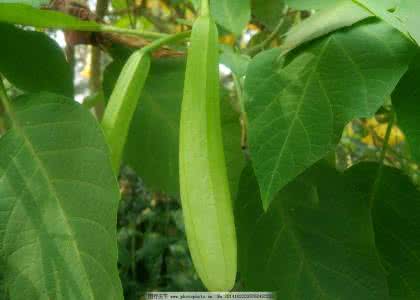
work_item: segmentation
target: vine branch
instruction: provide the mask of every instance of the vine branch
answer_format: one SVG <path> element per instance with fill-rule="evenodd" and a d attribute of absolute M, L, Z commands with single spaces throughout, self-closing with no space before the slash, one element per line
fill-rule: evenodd
<path fill-rule="evenodd" d="M 184 31 L 182 32 L 170 35 L 167 36 L 154 41 L 144 47 L 145 51 L 151 52 L 165 45 L 178 42 L 190 36 L 191 32 L 192 31 Z"/>

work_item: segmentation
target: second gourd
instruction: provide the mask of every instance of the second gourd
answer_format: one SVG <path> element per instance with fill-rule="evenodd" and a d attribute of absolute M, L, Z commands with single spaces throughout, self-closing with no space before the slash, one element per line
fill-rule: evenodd
<path fill-rule="evenodd" d="M 193 26 L 188 55 L 180 125 L 180 184 L 181 198 L 188 243 L 191 253 L 194 265 L 202 281 L 210 291 L 228 291 L 232 289 L 235 282 L 237 266 L 237 259 L 236 238 L 232 206 L 223 147 L 220 115 L 218 34 L 216 25 L 208 14 L 208 2 L 203 1 L 202 15 L 198 17 Z"/>

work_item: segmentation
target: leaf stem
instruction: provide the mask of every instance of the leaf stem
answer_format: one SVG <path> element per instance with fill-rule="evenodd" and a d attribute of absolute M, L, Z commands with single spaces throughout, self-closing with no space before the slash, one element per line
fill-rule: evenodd
<path fill-rule="evenodd" d="M 168 37 L 168 34 L 150 31 L 142 31 L 134 29 L 122 28 L 115 27 L 110 25 L 100 25 L 97 30 L 95 28 L 91 28 L 87 27 L 83 29 L 79 30 L 81 31 L 85 30 L 86 31 L 96 31 L 100 32 L 117 33 L 127 35 L 140 36 L 140 37 L 156 39 L 161 38 Z"/>
<path fill-rule="evenodd" d="M 374 204 L 375 196 L 379 187 L 379 186 L 383 172 L 386 155 L 388 149 L 390 136 L 391 136 L 392 130 L 395 120 L 395 115 L 393 111 L 391 109 L 391 114 L 384 139 L 379 161 L 379 165 L 377 173 L 371 194 L 370 201 L 370 207 L 372 208 Z"/>
<path fill-rule="evenodd" d="M 142 50 L 147 52 L 151 52 L 157 49 L 166 44 L 174 43 L 184 39 L 190 36 L 191 32 L 192 31 L 184 31 L 175 34 L 169 35 L 167 35 L 152 42 L 143 48 Z"/>

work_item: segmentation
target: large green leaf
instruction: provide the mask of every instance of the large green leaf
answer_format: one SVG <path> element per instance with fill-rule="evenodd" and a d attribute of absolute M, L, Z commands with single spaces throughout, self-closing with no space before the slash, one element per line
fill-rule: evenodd
<path fill-rule="evenodd" d="M 299 10 L 310 10 L 312 9 L 319 10 L 331 7 L 332 6 L 338 1 L 336 0 L 286 0 L 286 2 L 291 8 Z"/>
<path fill-rule="evenodd" d="M 420 11 L 420 1 L 416 0 L 403 0 L 398 8 L 395 11 L 395 5 L 390 5 L 389 1 L 365 0 L 352 0 L 358 3 L 364 7 L 372 13 L 385 21 L 409 37 L 411 37 L 420 46 L 420 20 L 418 16 L 418 12 Z"/>
<path fill-rule="evenodd" d="M 131 125 L 125 149 L 125 162 L 132 166 L 139 175 L 152 190 L 164 192 L 174 196 L 179 194 L 178 144 L 179 140 L 179 122 L 184 80 L 185 58 L 172 59 L 168 58 L 155 60 L 152 64 L 149 76 L 144 87 L 139 104 Z M 226 162 L 228 166 L 228 173 L 232 192 L 235 193 L 238 179 L 244 163 L 240 143 L 240 128 L 237 114 L 233 110 L 226 96 L 222 101 L 222 121 L 225 149 Z M 106 95 L 110 94 L 123 64 L 121 61 L 115 61 L 106 68 L 104 79 L 104 90 Z"/>
<path fill-rule="evenodd" d="M 11 299 L 123 299 L 117 268 L 116 219 L 119 197 L 118 186 L 112 171 L 107 146 L 100 128 L 89 112 L 71 100 L 52 94 L 41 93 L 23 96 L 13 101 L 11 120 L 12 127 L 0 140 L 0 272 L 4 278 L 5 289 Z"/>
<path fill-rule="evenodd" d="M 168 35 L 162 33 L 141 31 L 133 29 L 121 28 L 99 23 L 92 21 L 84 21 L 80 19 L 58 11 L 42 9 L 38 9 L 26 4 L 4 3 L 0 3 L 0 22 L 23 25 L 39 28 L 45 28 L 96 32 L 109 32 L 136 35 L 140 35 L 144 37 L 157 38 L 166 36 Z"/>
<path fill-rule="evenodd" d="M 251 0 L 252 14 L 255 18 L 263 24 L 273 30 L 275 27 L 284 16 L 283 13 L 285 4 L 283 0 Z"/>
<path fill-rule="evenodd" d="M 263 204 L 266 209 L 275 193 L 311 165 L 326 155 L 335 147 L 345 125 L 354 118 L 372 116 L 382 104 L 386 96 L 390 95 L 399 80 L 406 71 L 413 52 L 413 46 L 393 28 L 381 22 L 370 22 L 361 24 L 348 30 L 339 31 L 294 52 L 287 56 L 284 61 L 280 59 L 281 50 L 276 49 L 264 52 L 255 58 L 249 66 L 245 84 L 246 99 L 246 108 L 249 120 L 249 141 L 251 155 L 261 191 Z"/>
<path fill-rule="evenodd" d="M 73 79 L 71 67 L 67 62 L 62 49 L 51 39 L 43 33 L 32 31 L 26 31 L 5 23 L 0 23 L 0 35 L 3 42 L 0 48 L 0 72 L 14 85 L 18 88 L 26 91 L 33 92 L 47 91 L 68 96 L 73 96 Z"/>
<path fill-rule="evenodd" d="M 242 279 L 246 282 L 249 275 L 248 272 L 248 262 L 249 260 L 248 255 L 249 249 L 252 245 L 253 242 L 250 237 L 252 236 L 258 219 L 259 219 L 265 214 L 260 200 L 260 193 L 255 175 L 251 164 L 249 163 L 243 170 L 240 177 L 237 197 L 234 208 L 236 229 L 238 248 L 237 246 L 238 256 L 238 269 Z M 274 227 L 269 230 L 275 230 Z"/>
<path fill-rule="evenodd" d="M 311 10 L 309 9 L 321 10 L 329 8 L 332 6 L 334 6 L 337 1 L 338 0 L 287 0 L 287 4 L 292 8 L 302 10 Z M 395 6 L 396 4 L 399 0 L 381 0 L 377 2 L 380 2 L 387 7 L 391 6 Z M 344 1 L 351 2 L 351 0 L 350 0 L 346 0 Z"/>
<path fill-rule="evenodd" d="M 300 23 L 292 27 L 290 31 L 287 34 L 284 41 L 280 47 L 286 52 L 295 48 L 306 42 L 308 42 L 322 36 L 341 28 L 350 26 L 358 22 L 371 16 L 371 14 L 356 4 L 348 0 L 341 0 L 333 2 L 335 3 L 322 11 L 311 16 Z"/>
<path fill-rule="evenodd" d="M 5 3 L 0 3 L 0 22 L 10 23 L 45 28 L 51 28 L 79 30 L 98 31 L 101 29 L 101 25 L 97 23 L 89 21 L 83 21 L 79 19 L 63 13 L 55 11 L 38 9 L 25 4 Z"/>
<path fill-rule="evenodd" d="M 398 124 L 405 134 L 409 147 L 410 145 L 411 154 L 416 161 L 420 162 L 420 125 L 419 121 L 420 111 L 420 54 L 415 57 L 415 58 L 410 66 L 408 71 L 400 81 L 392 95 L 392 101 L 398 118 Z"/>
<path fill-rule="evenodd" d="M 373 191 L 374 195 L 371 197 L 373 209 L 372 213 L 375 231 L 376 243 L 381 258 L 388 275 L 388 282 L 391 298 L 397 300 L 397 299 L 412 300 L 420 299 L 420 286 L 419 282 L 420 274 L 420 221 L 418 216 L 420 215 L 420 193 L 417 188 L 412 184 L 407 176 L 402 175 L 399 171 L 389 168 L 385 168 Z M 370 167 L 362 168 L 352 176 L 361 178 L 367 176 L 374 177 L 377 173 L 375 168 Z"/>
<path fill-rule="evenodd" d="M 240 35 L 249 21 L 251 16 L 251 7 L 250 0 L 210 0 L 210 7 L 212 16 L 217 23 L 225 29 L 235 34 Z"/>
<path fill-rule="evenodd" d="M 382 263 L 386 270 L 390 295 L 391 299 L 415 300 L 420 298 L 420 287 L 418 279 L 420 275 L 420 221 L 418 217 L 420 213 L 420 191 L 410 182 L 409 178 L 396 169 L 385 167 L 378 172 L 378 164 L 370 163 L 368 164 L 361 164 L 347 171 L 345 175 L 347 182 L 353 182 L 364 196 L 364 201 L 370 205 L 375 234 L 376 245 Z"/>
<path fill-rule="evenodd" d="M 280 47 L 286 52 L 294 49 L 304 43 L 327 34 L 341 28 L 351 26 L 356 23 L 369 17 L 373 16 L 373 14 L 359 5 L 349 0 L 325 1 L 314 1 L 304 1 L 304 2 L 316 4 L 317 2 L 323 8 L 321 11 L 314 14 L 300 23 L 292 27 L 290 31 L 288 32 L 284 41 Z M 396 0 L 383 0 L 381 5 L 385 8 L 392 8 L 396 6 Z"/>
<path fill-rule="evenodd" d="M 315 166 L 280 192 L 265 215 L 259 199 L 257 183 L 251 168 L 245 169 L 241 178 L 240 191 L 236 205 L 236 218 L 239 255 L 239 267 L 246 289 L 276 291 L 286 299 L 396 299 L 412 300 L 420 298 L 420 287 L 418 280 L 420 273 L 420 222 L 418 218 L 420 211 L 420 193 L 407 177 L 397 170 L 387 167 L 380 168 L 377 163 L 362 163 L 341 174 L 322 165 Z"/>
<path fill-rule="evenodd" d="M 29 5 L 35 7 L 39 7 L 42 5 L 46 5 L 50 2 L 47 0 L 0 0 L 0 3 L 11 3 L 24 4 Z"/>
<path fill-rule="evenodd" d="M 239 270 L 246 290 L 255 290 L 276 291 L 281 298 L 291 300 L 317 299 L 328 300 L 351 300 L 355 299 L 372 300 L 389 300 L 386 277 L 376 251 L 370 209 L 366 194 L 357 186 L 347 181 L 345 177 L 330 167 L 320 165 L 314 167 L 279 193 L 267 212 L 264 214 L 258 192 L 258 185 L 250 169 L 245 169 L 240 184 L 240 193 L 236 202 L 236 218 L 239 255 Z"/>

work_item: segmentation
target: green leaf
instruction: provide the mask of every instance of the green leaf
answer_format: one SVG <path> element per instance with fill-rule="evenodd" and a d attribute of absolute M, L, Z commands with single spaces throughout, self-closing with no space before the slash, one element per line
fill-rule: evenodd
<path fill-rule="evenodd" d="M 420 194 L 417 188 L 411 183 L 407 177 L 402 175 L 399 171 L 388 169 L 384 173 L 380 185 L 376 194 L 373 212 L 376 242 L 383 264 L 387 270 L 390 293 L 392 299 L 401 299 L 414 300 L 420 298 L 420 286 L 417 281 L 420 276 L 420 241 L 419 237 L 420 227 L 420 223 L 418 217 L 420 213 Z"/>
<path fill-rule="evenodd" d="M 245 289 L 257 291 L 276 291 L 282 298 L 290 300 L 316 299 L 329 300 L 351 300 L 355 299 L 374 300 L 389 300 L 385 273 L 381 265 L 376 251 L 369 203 L 365 194 L 342 175 L 330 167 L 319 165 L 310 170 L 279 193 L 265 215 L 258 194 L 258 185 L 249 168 L 244 171 L 240 184 L 240 193 L 236 202 L 236 217 L 240 271 Z"/>
<path fill-rule="evenodd" d="M 5 23 L 0 23 L 0 35 L 3 41 L 0 51 L 0 72 L 14 85 L 18 88 L 30 92 L 35 92 L 46 91 L 73 97 L 73 77 L 71 68 L 67 61 L 61 48 L 53 40 L 43 33 L 32 31 L 26 31 Z"/>
<path fill-rule="evenodd" d="M 29 5 L 37 8 L 43 6 L 41 5 L 46 5 L 50 2 L 47 0 L 0 0 L 0 4 L 3 3 L 12 3 Z"/>
<path fill-rule="evenodd" d="M 118 186 L 112 171 L 107 146 L 100 128 L 90 113 L 81 106 L 70 100 L 53 94 L 42 93 L 23 96 L 14 100 L 10 116 L 12 127 L 0 140 L 0 259 L 7 293 L 11 299 L 122 299 L 122 293 L 117 267 L 116 219 L 119 199 Z"/>
<path fill-rule="evenodd" d="M 285 39 L 281 46 L 282 49 L 286 52 L 294 49 L 302 44 L 323 36 L 341 28 L 350 26 L 371 16 L 371 14 L 353 2 L 346 0 L 340 0 L 338 1 L 334 1 L 334 5 L 330 6 L 324 10 L 311 16 L 295 26 L 294 25 L 287 34 Z M 316 2 L 323 3 L 322 1 L 318 1 Z"/>
<path fill-rule="evenodd" d="M 320 10 L 327 9 L 334 5 L 338 1 L 336 0 L 287 0 L 287 3 L 291 8 L 299 10 L 312 10 L 310 9 Z M 379 1 L 387 5 L 391 3 L 395 4 L 395 3 L 400 0 L 381 0 Z M 344 1 L 351 2 L 347 0 L 346 0 Z"/>
<path fill-rule="evenodd" d="M 20 4 L 0 3 L 0 22 L 25 25 L 29 26 L 45 28 L 50 28 L 74 30 L 79 30 L 98 31 L 101 29 L 101 25 L 97 23 L 89 21 L 84 21 L 66 14 L 55 11 L 37 9 L 25 4 Z"/>
<path fill-rule="evenodd" d="M 399 20 L 402 20 L 411 38 L 420 46 L 420 22 L 418 17 L 418 13 L 420 10 L 420 2 L 413 0 L 406 0 L 402 1 L 395 14 Z"/>
<path fill-rule="evenodd" d="M 253 242 L 250 238 L 253 234 L 258 219 L 259 219 L 265 214 L 260 200 L 260 193 L 255 175 L 251 163 L 248 163 L 242 172 L 240 177 L 237 198 L 234 203 L 235 205 L 234 209 L 237 239 L 238 270 L 241 275 L 242 279 L 246 281 L 249 275 L 248 272 L 248 263 L 249 259 L 248 252 Z M 271 227 L 270 231 L 273 230 Z"/>
<path fill-rule="evenodd" d="M 420 286 L 417 281 L 420 276 L 420 221 L 418 217 L 420 213 L 420 192 L 401 171 L 385 166 L 379 173 L 377 164 L 370 163 L 358 165 L 346 173 L 346 177 L 357 184 L 359 190 L 365 194 L 365 199 L 370 202 L 375 233 L 376 244 L 382 263 L 386 270 L 391 299 L 415 300 L 420 298 Z"/>
<path fill-rule="evenodd" d="M 220 56 L 220 63 L 226 66 L 227 67 L 239 78 L 243 77 L 245 75 L 250 61 L 250 57 L 236 52 L 230 47 L 226 45 L 222 45 L 222 49 L 223 51 L 221 55 Z"/>
<path fill-rule="evenodd" d="M 331 7 L 332 6 L 338 1 L 336 0 L 290 0 L 286 0 L 287 4 L 292 8 L 298 10 L 310 10 L 312 9 L 319 10 Z"/>
<path fill-rule="evenodd" d="M 182 101 L 185 67 L 185 58 L 166 58 L 154 60 L 140 100 L 132 122 L 126 144 L 124 161 L 135 169 L 136 173 L 143 179 L 147 186 L 153 190 L 167 193 L 176 197 L 179 193 L 179 184 L 178 153 L 180 106 Z M 225 154 L 232 194 L 236 193 L 239 176 L 244 165 L 244 161 L 240 146 L 240 128 L 237 113 L 233 111 L 226 97 L 222 101 L 222 121 L 225 149 Z M 110 93 L 123 64 L 121 61 L 114 61 L 105 69 L 103 88 L 107 97 Z"/>
<path fill-rule="evenodd" d="M 210 6 L 211 14 L 217 24 L 221 26 L 225 29 L 237 35 L 240 35 L 249 21 L 251 16 L 251 9 L 250 0 L 210 0 Z"/>
<path fill-rule="evenodd" d="M 285 4 L 283 0 L 251 0 L 252 11 L 252 15 L 259 21 L 270 29 L 274 29 L 275 27 L 283 17 L 283 13 Z"/>
<path fill-rule="evenodd" d="M 411 150 L 411 154 L 416 161 L 420 162 L 420 125 L 418 119 L 420 112 L 420 54 L 418 54 L 410 66 L 408 71 L 400 81 L 392 95 L 392 102 L 398 118 L 398 124 L 405 134 L 407 142 Z"/>
<path fill-rule="evenodd" d="M 382 104 L 386 96 L 390 95 L 399 80 L 406 71 L 413 52 L 412 45 L 395 30 L 384 23 L 371 22 L 362 24 L 351 29 L 337 32 L 315 42 L 307 47 L 288 55 L 282 65 L 279 58 L 281 50 L 276 49 L 264 52 L 255 58 L 249 66 L 245 84 L 246 106 L 249 122 L 249 140 L 251 156 L 261 190 L 263 205 L 267 208 L 274 194 L 310 166 L 328 154 L 336 145 L 345 125 L 354 118 L 367 117 L 373 115 Z"/>
<path fill-rule="evenodd" d="M 132 29 L 122 28 L 112 26 L 91 21 L 82 21 L 81 19 L 53 10 L 37 9 L 25 4 L 20 4 L 0 3 L 0 22 L 30 26 L 38 28 L 44 28 L 70 30 L 96 32 L 109 32 L 121 34 L 139 35 L 143 37 L 148 37 L 152 39 L 156 38 L 167 37 L 167 35 L 157 32 L 149 32 Z"/>
<path fill-rule="evenodd" d="M 418 13 L 420 10 L 420 1 L 416 0 L 407 0 L 401 1 L 400 7 L 393 12 L 392 10 L 396 8 L 396 5 L 390 1 L 362 0 L 352 0 L 358 3 L 364 7 L 372 13 L 388 23 L 400 31 L 405 35 L 412 39 L 420 46 L 420 21 L 418 17 Z"/>
<path fill-rule="evenodd" d="M 419 239 L 420 225 L 418 218 L 420 211 L 420 193 L 405 175 L 395 169 L 384 167 L 379 172 L 377 163 L 362 163 L 341 174 L 325 166 L 318 165 L 309 170 L 279 193 L 268 211 L 264 214 L 259 198 L 257 182 L 250 168 L 245 169 L 241 178 L 240 187 L 235 214 L 238 234 L 239 266 L 246 289 L 257 290 L 275 290 L 286 299 L 343 299 L 420 299 L 420 288 L 418 281 L 420 274 L 420 243 Z M 387 284 L 383 283 L 386 275 Z"/>

